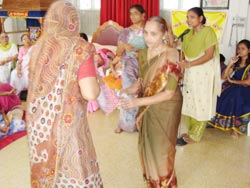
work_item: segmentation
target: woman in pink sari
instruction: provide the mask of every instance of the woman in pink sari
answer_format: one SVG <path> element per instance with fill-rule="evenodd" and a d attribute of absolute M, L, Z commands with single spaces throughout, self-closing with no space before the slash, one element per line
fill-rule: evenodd
<path fill-rule="evenodd" d="M 28 90 L 27 111 L 27 126 L 30 151 L 31 177 L 31 188 L 73 187 L 71 188 L 84 187 L 103 188 L 102 180 L 99 173 L 99 168 L 93 143 L 87 120 L 87 100 L 93 100 L 98 96 L 99 90 L 94 63 L 94 56 L 95 50 L 93 46 L 79 37 L 79 20 L 76 9 L 70 3 L 63 1 L 57 1 L 52 4 L 45 17 L 43 33 L 36 43 L 32 52 L 29 67 L 29 79 L 33 81 L 30 82 Z"/>

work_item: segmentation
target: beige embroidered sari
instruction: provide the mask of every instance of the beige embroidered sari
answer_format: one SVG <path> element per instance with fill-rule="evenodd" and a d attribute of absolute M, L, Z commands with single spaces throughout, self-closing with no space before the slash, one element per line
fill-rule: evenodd
<path fill-rule="evenodd" d="M 178 127 L 181 115 L 182 96 L 177 85 L 181 70 L 176 61 L 178 61 L 178 55 L 173 58 L 173 53 L 165 52 L 147 62 L 147 48 L 139 53 L 139 76 L 143 79 L 142 94 L 144 97 L 151 96 L 167 90 L 174 90 L 175 92 L 174 96 L 170 99 L 157 104 L 151 105 L 141 110 L 141 113 L 144 113 L 141 127 L 139 129 L 139 152 L 142 165 L 144 178 L 150 188 L 161 188 L 176 187 L 177 182 L 174 171 L 175 149 Z"/>
<path fill-rule="evenodd" d="M 31 188 L 38 188 L 73 187 L 71 188 L 84 187 L 102 188 L 102 181 L 100 175 L 95 151 L 87 121 L 86 113 L 87 107 L 87 102 L 81 95 L 77 77 L 79 68 L 94 52 L 93 47 L 79 37 L 79 21 L 76 10 L 71 4 L 63 1 L 57 1 L 51 7 L 47 13 L 44 23 L 44 30 L 42 35 L 33 48 L 31 53 L 30 70 L 30 82 L 28 90 L 27 113 L 27 123 L 28 137 L 30 152 L 31 178 Z"/>

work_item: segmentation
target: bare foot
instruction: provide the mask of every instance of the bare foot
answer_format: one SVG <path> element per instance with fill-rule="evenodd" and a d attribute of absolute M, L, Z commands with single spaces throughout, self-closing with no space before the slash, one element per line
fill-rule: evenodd
<path fill-rule="evenodd" d="M 7 135 L 8 131 L 9 133 L 10 127 L 4 126 L 2 127 L 0 127 L 0 132 L 4 133 L 4 135 Z"/>
<path fill-rule="evenodd" d="M 238 139 L 239 138 L 239 134 L 237 132 L 233 131 L 229 134 L 233 137 L 231 138 Z"/>
<path fill-rule="evenodd" d="M 183 133 L 182 135 L 181 133 L 181 137 L 187 137 L 189 135 L 187 133 Z"/>
<path fill-rule="evenodd" d="M 123 130 L 121 128 L 117 127 L 114 132 L 117 134 L 120 134 Z"/>
<path fill-rule="evenodd" d="M 5 133 L 7 129 L 7 127 L 5 126 L 0 126 L 0 132 Z"/>
<path fill-rule="evenodd" d="M 189 144 L 196 143 L 196 141 L 195 141 L 187 135 L 186 135 L 182 137 L 184 141 L 185 141 Z"/>

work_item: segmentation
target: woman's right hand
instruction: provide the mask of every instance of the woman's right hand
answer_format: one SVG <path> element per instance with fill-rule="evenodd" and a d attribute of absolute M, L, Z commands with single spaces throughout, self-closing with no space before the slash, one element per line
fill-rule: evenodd
<path fill-rule="evenodd" d="M 127 51 L 132 51 L 133 50 L 133 46 L 129 44 L 125 44 L 124 42 L 124 49 Z"/>
<path fill-rule="evenodd" d="M 239 56 L 234 56 L 236 57 L 232 57 L 230 60 L 229 65 L 231 66 L 236 63 L 239 59 Z"/>

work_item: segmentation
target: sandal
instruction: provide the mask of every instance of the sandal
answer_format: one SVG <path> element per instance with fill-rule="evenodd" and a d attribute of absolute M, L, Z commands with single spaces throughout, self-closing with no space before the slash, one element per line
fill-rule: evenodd
<path fill-rule="evenodd" d="M 179 137 L 181 138 L 177 138 L 177 140 L 176 145 L 179 146 L 183 146 L 189 143 L 185 141 L 183 137 Z"/>

